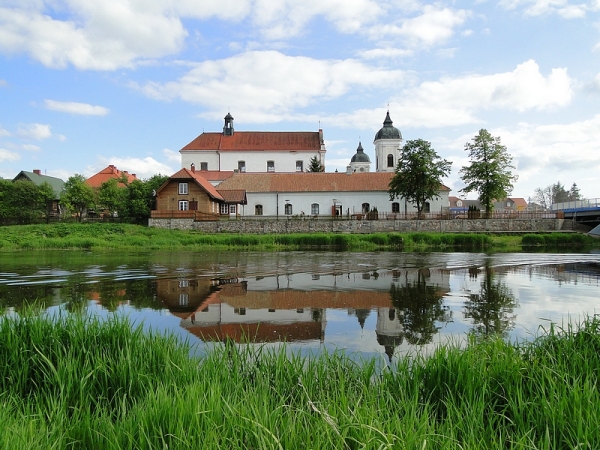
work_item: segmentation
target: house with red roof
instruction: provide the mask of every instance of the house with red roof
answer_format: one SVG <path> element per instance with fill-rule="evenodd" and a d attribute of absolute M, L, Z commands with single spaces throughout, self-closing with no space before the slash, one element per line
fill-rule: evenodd
<path fill-rule="evenodd" d="M 121 180 L 126 180 L 128 184 L 137 179 L 136 174 L 132 174 L 125 171 L 118 170 L 116 166 L 111 164 L 99 172 L 89 178 L 84 182 L 92 188 L 100 188 L 103 183 L 111 179 L 115 179 L 120 182 L 118 184 L 124 187 L 125 185 Z"/>
<path fill-rule="evenodd" d="M 315 132 L 294 131 L 284 132 L 235 131 L 233 124 L 234 119 L 229 112 L 224 118 L 225 122 L 222 132 L 204 132 L 180 150 L 182 161 L 182 167 L 190 167 L 193 163 L 197 170 L 226 172 L 230 171 L 245 172 L 292 173 L 305 171 L 309 166 L 310 160 L 314 157 L 324 165 L 326 150 L 322 130 Z"/>

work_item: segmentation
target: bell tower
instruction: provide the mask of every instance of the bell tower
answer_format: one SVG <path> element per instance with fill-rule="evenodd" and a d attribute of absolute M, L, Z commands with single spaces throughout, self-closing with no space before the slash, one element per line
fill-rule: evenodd
<path fill-rule="evenodd" d="M 223 136 L 231 136 L 234 134 L 234 130 L 233 123 L 234 119 L 228 111 L 228 113 L 224 118 Z"/>

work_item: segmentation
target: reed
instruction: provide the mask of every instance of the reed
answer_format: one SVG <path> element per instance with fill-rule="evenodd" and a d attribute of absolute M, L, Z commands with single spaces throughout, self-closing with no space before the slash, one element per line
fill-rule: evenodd
<path fill-rule="evenodd" d="M 22 449 L 85 448 L 119 449 L 272 448 L 276 449 L 387 448 L 418 449 L 428 448 L 465 449 L 597 448 L 600 443 L 600 317 L 587 317 L 579 326 L 551 327 L 529 342 L 509 344 L 499 339 L 470 340 L 464 349 L 450 343 L 438 348 L 430 356 L 418 355 L 403 358 L 389 367 L 377 359 L 364 359 L 338 352 L 304 355 L 291 351 L 284 345 L 277 348 L 225 343 L 207 349 L 201 358 L 189 358 L 189 348 L 172 338 L 134 327 L 124 319 L 112 317 L 104 320 L 82 316 L 51 317 L 33 314 L 0 318 L 0 422 L 0 448 Z"/>

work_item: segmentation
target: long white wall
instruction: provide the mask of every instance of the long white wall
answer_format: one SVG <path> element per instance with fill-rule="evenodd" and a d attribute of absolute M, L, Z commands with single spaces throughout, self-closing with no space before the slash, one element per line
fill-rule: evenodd
<path fill-rule="evenodd" d="M 197 170 L 201 170 L 201 163 L 205 162 L 209 164 L 207 170 L 216 170 L 227 171 L 238 170 L 238 161 L 245 161 L 246 172 L 255 172 L 262 173 L 267 172 L 267 161 L 274 161 L 274 172 L 284 173 L 295 172 L 297 168 L 296 161 L 302 161 L 303 171 L 307 170 L 311 158 L 315 157 L 319 158 L 319 152 L 286 152 L 282 151 L 274 152 L 262 151 L 258 152 L 246 151 L 242 152 L 236 151 L 219 152 L 215 151 L 194 151 L 186 150 L 181 153 L 182 167 L 189 168 L 193 162 Z"/>
<path fill-rule="evenodd" d="M 315 203 L 319 205 L 319 216 L 331 216 L 334 203 L 340 207 L 343 216 L 362 213 L 362 203 L 369 203 L 370 209 L 377 208 L 378 212 L 392 212 L 392 203 L 387 192 L 323 192 L 315 193 L 311 192 L 295 193 L 255 193 L 247 192 L 247 205 L 243 206 L 242 216 L 255 216 L 256 205 L 262 205 L 263 216 L 285 216 L 285 206 L 287 202 L 292 205 L 292 215 L 312 215 L 311 205 Z M 442 212 L 442 208 L 447 208 L 449 204 L 448 192 L 442 192 L 441 197 L 430 201 L 430 213 Z M 401 213 L 405 213 L 405 205 L 404 199 L 397 199 L 393 201 L 399 203 Z M 408 202 L 406 209 L 408 213 L 416 213 L 416 207 Z"/>

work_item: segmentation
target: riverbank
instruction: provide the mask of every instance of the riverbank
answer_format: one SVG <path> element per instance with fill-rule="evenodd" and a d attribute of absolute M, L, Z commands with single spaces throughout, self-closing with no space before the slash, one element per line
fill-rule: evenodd
<path fill-rule="evenodd" d="M 326 249 L 372 251 L 377 250 L 481 250 L 521 251 L 525 249 L 541 247 L 560 248 L 571 247 L 600 246 L 599 241 L 593 237 L 576 233 L 541 233 L 529 234 L 511 233 L 398 233 L 346 234 L 339 233 L 279 234 L 231 234 L 227 233 L 213 234 L 194 231 L 158 229 L 126 224 L 96 223 L 92 224 L 59 224 L 8 226 L 0 228 L 0 252 L 27 250 L 65 249 L 108 250 L 188 250 L 192 251 L 212 249 L 217 250 L 285 250 Z"/>
<path fill-rule="evenodd" d="M 496 339 L 480 342 L 471 339 L 465 349 L 448 343 L 428 357 L 415 356 L 402 359 L 389 368 L 380 360 L 357 361 L 342 353 L 323 353 L 304 357 L 289 353 L 284 346 L 274 351 L 262 346 L 217 345 L 198 360 L 189 357 L 189 349 L 178 344 L 174 337 L 149 334 L 119 318 L 104 320 L 74 315 L 66 316 L 57 322 L 41 316 L 0 318 L 0 383 L 2 396 L 0 448 L 22 449 L 87 448 L 117 449 L 274 448 L 284 449 L 379 448 L 421 449 L 426 448 L 464 449 L 469 448 L 596 448 L 600 443 L 600 392 L 597 388 L 600 369 L 600 317 L 590 317 L 578 327 L 552 328 L 529 343 L 511 344 Z"/>

